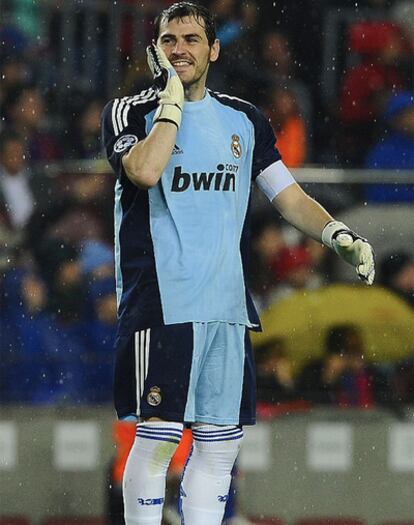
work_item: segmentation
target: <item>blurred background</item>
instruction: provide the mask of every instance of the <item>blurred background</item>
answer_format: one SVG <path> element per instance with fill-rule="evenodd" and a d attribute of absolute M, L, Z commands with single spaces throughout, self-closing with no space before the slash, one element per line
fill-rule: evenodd
<path fill-rule="evenodd" d="M 270 118 L 283 159 L 307 192 L 373 244 L 377 257 L 378 279 L 371 289 L 358 283 L 353 270 L 317 242 L 304 238 L 282 220 L 261 195 L 253 190 L 249 282 L 265 331 L 252 335 L 258 370 L 258 426 L 246 430 L 245 444 L 237 466 L 225 523 L 276 523 L 280 525 L 412 525 L 414 521 L 414 4 L 413 0 L 275 0 L 214 0 L 204 3 L 215 13 L 222 50 L 220 60 L 210 68 L 208 87 L 252 101 Z M 155 14 L 173 2 L 157 0 L 0 0 L 0 524 L 5 525 L 123 524 L 120 478 L 134 434 L 133 426 L 116 423 L 112 403 L 113 342 L 116 319 L 112 215 L 114 178 L 102 153 L 99 115 L 109 98 L 135 94 L 151 82 L 145 56 Z M 165 524 L 177 524 L 176 485 L 191 439 L 189 435 L 171 469 Z"/>

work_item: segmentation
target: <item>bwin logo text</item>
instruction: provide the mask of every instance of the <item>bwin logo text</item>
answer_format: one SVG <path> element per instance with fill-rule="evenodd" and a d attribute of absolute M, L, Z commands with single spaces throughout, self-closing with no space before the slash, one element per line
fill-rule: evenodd
<path fill-rule="evenodd" d="M 220 163 L 217 167 L 217 172 L 213 172 L 189 173 L 183 172 L 181 166 L 177 166 L 174 170 L 172 182 L 171 191 L 176 192 L 182 192 L 188 189 L 192 185 L 195 191 L 205 190 L 222 191 L 235 191 L 236 181 L 235 173 L 224 173 L 224 165 Z"/>

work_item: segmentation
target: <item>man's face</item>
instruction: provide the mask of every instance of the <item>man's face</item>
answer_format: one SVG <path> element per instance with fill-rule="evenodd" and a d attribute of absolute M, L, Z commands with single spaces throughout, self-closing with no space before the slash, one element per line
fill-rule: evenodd
<path fill-rule="evenodd" d="M 25 155 L 25 149 L 23 145 L 20 141 L 16 140 L 10 140 L 3 146 L 3 152 L 1 155 L 0 162 L 4 167 L 10 175 L 15 175 L 25 168 L 26 164 Z"/>
<path fill-rule="evenodd" d="M 414 107 L 411 107 L 404 110 L 395 118 L 394 123 L 394 127 L 399 131 L 406 135 L 413 136 L 414 138 Z"/>
<path fill-rule="evenodd" d="M 29 127 L 30 128 L 34 128 L 38 126 L 43 117 L 44 111 L 44 104 L 39 92 L 35 89 L 31 90 L 25 90 L 19 99 L 18 104 L 13 111 L 13 115 L 19 123 Z"/>
<path fill-rule="evenodd" d="M 410 262 L 404 266 L 393 279 L 392 284 L 401 291 L 410 293 L 414 293 L 414 262 Z"/>
<path fill-rule="evenodd" d="M 169 22 L 165 20 L 160 23 L 160 32 L 157 43 L 161 46 L 169 60 L 175 69 L 184 86 L 188 87 L 200 81 L 205 83 L 208 69 L 209 63 L 217 60 L 219 51 L 219 44 L 217 39 L 210 48 L 204 27 L 204 20 L 192 17 L 185 17 L 182 19 L 174 19 Z"/>

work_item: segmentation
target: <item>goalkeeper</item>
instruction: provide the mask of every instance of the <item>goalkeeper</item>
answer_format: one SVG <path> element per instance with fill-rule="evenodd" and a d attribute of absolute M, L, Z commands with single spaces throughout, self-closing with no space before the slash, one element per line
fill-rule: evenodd
<path fill-rule="evenodd" d="M 180 2 L 165 9 L 155 21 L 155 41 L 148 49 L 148 62 L 154 76 L 154 84 L 142 93 L 110 101 L 103 112 L 103 138 L 108 158 L 116 175 L 115 194 L 115 242 L 118 309 L 118 325 L 116 341 L 115 402 L 118 418 L 137 421 L 136 438 L 126 465 L 123 487 L 126 525 L 160 525 L 167 468 L 182 435 L 184 424 L 193 428 L 193 449 L 182 479 L 181 490 L 182 523 L 189 525 L 217 525 L 221 523 L 230 484 L 230 474 L 243 438 L 243 425 L 255 424 L 255 375 L 248 330 L 260 330 L 260 323 L 244 281 L 250 189 L 253 182 L 263 191 L 286 220 L 303 232 L 327 245 L 355 268 L 359 278 L 371 285 L 374 278 L 373 251 L 367 241 L 333 218 L 301 189 L 285 166 L 276 148 L 273 130 L 264 116 L 248 102 L 205 89 L 209 66 L 219 58 L 219 46 L 212 17 L 206 8 L 189 2 Z"/>

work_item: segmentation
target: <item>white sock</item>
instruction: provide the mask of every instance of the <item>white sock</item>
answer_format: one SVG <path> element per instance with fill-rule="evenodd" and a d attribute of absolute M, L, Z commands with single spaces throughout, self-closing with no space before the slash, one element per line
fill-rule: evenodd
<path fill-rule="evenodd" d="M 137 424 L 137 431 L 135 440 L 126 464 L 123 481 L 124 512 L 126 525 L 160 525 L 165 495 L 166 474 L 171 459 L 182 437 L 183 424 L 179 423 L 151 421 Z"/>
<path fill-rule="evenodd" d="M 243 433 L 242 429 L 235 426 L 200 425 L 193 427 L 193 448 L 185 469 L 181 485 L 181 503 L 182 525 L 221 525 L 228 496 L 231 479 L 231 472 L 238 453 L 240 449 Z"/>

